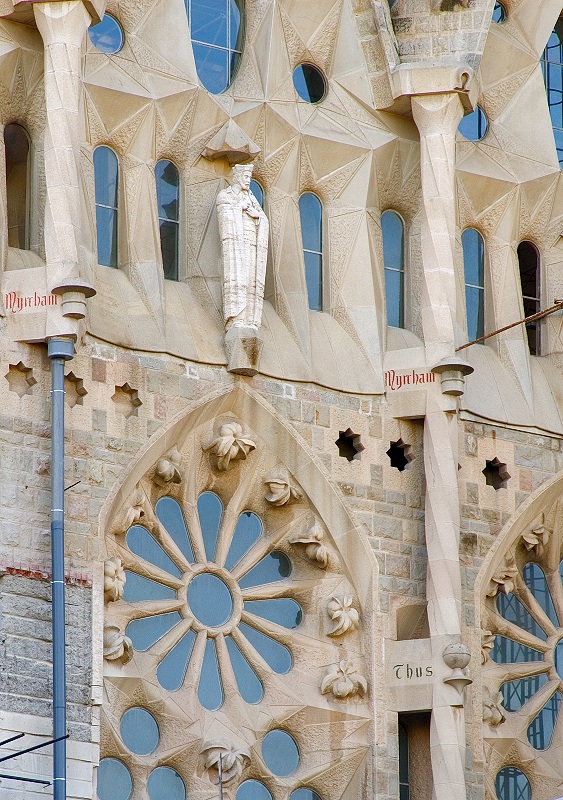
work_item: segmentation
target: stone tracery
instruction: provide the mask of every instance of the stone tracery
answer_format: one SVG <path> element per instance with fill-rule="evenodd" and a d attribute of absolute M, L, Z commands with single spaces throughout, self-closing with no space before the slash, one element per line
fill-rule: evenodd
<path fill-rule="evenodd" d="M 181 463 L 190 465 L 180 481 L 153 481 L 158 458 L 153 456 L 129 499 L 114 509 L 115 523 L 107 525 L 106 548 L 109 562 L 120 560 L 126 578 L 123 598 L 105 606 L 106 622 L 131 641 L 132 659 L 127 663 L 106 660 L 106 689 L 112 702 L 104 709 L 102 761 L 117 757 L 135 780 L 143 773 L 147 780 L 164 766 L 165 754 L 175 750 L 170 781 L 183 780 L 188 796 L 213 782 L 213 756 L 221 749 L 241 756 L 233 760 L 232 797 L 239 783 L 265 779 L 255 750 L 271 725 L 292 730 L 294 714 L 305 714 L 320 731 L 321 750 L 298 726 L 300 762 L 290 794 L 297 792 L 308 774 L 321 800 L 339 796 L 350 778 L 346 769 L 338 779 L 323 780 L 323 770 L 333 770 L 335 758 L 361 765 L 365 751 L 359 739 L 351 748 L 328 737 L 335 702 L 354 695 L 354 714 L 347 724 L 354 730 L 369 716 L 364 697 L 367 687 L 357 626 L 356 593 L 337 558 L 328 570 L 314 559 L 300 558 L 290 541 L 297 530 L 308 531 L 314 516 L 309 499 L 252 430 L 231 416 L 231 424 L 255 445 L 256 453 L 235 469 L 210 471 L 208 457 L 198 444 L 212 441 L 211 423 L 184 441 L 177 439 Z M 151 762 L 112 744 L 119 741 L 119 719 L 132 704 L 149 710 L 159 724 L 160 740 Z M 334 642 L 316 619 L 326 613 L 326 594 L 341 605 L 332 609 L 333 633 L 348 632 Z M 334 546 L 329 532 L 322 524 L 323 542 L 315 540 L 315 547 Z M 346 665 L 344 672 L 335 666 L 335 681 L 327 672 L 326 664 Z M 282 491 L 271 498 L 264 495 L 264 487 Z M 277 476 L 284 486 L 268 486 Z M 269 787 L 276 782 L 275 774 L 265 781 Z M 202 769 L 204 750 L 209 764 Z M 338 710 L 347 716 L 346 705 Z"/>

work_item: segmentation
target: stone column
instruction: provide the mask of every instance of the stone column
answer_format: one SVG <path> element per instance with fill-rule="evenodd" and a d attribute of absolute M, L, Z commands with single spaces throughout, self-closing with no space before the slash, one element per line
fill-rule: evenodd
<path fill-rule="evenodd" d="M 80 211 L 79 167 L 82 126 L 80 106 L 81 84 L 81 45 L 91 20 L 81 0 L 65 0 L 61 2 L 34 3 L 33 7 L 36 23 L 44 42 L 44 81 L 46 108 L 46 122 L 44 151 L 46 187 L 45 224 L 45 246 L 48 280 L 50 286 L 79 277 Z"/>
<path fill-rule="evenodd" d="M 464 773 L 465 740 L 463 698 L 457 688 L 443 681 L 452 674 L 441 657 L 446 646 L 461 641 L 461 580 L 459 554 L 459 537 L 460 519 L 457 477 L 458 454 L 456 400 L 445 395 L 428 392 L 424 431 L 424 462 L 426 481 L 425 529 L 428 558 L 427 598 L 434 671 L 433 704 L 431 720 L 431 754 L 434 800 L 467 800 Z M 455 133 L 463 112 L 458 94 L 449 93 L 412 96 L 413 117 L 420 134 L 422 201 L 422 240 L 423 282 L 421 303 L 422 321 L 428 367 L 432 369 L 438 362 L 455 358 L 456 286 L 454 265 L 456 214 L 454 176 L 455 154 Z"/>

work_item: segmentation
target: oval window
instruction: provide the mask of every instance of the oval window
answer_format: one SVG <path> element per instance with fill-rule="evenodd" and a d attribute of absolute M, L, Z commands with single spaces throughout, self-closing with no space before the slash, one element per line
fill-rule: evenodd
<path fill-rule="evenodd" d="M 194 56 L 198 76 L 205 89 L 214 94 L 219 94 L 229 87 L 236 74 L 241 58 L 244 39 L 244 17 L 242 0 L 186 0 L 186 7 Z"/>
<path fill-rule="evenodd" d="M 124 33 L 118 21 L 111 14 L 105 14 L 100 23 L 90 27 L 88 33 L 91 43 L 101 52 L 107 54 L 115 54 L 122 49 L 124 42 Z"/>
<path fill-rule="evenodd" d="M 471 141 L 480 141 L 485 135 L 488 128 L 488 120 L 483 110 L 477 105 L 474 111 L 463 118 L 459 124 L 458 129 L 461 134 L 467 139 Z"/>
<path fill-rule="evenodd" d="M 304 63 L 296 67 L 293 73 L 293 81 L 294 87 L 299 97 L 307 102 L 314 104 L 321 102 L 325 97 L 327 93 L 327 82 L 321 70 L 311 64 Z"/>

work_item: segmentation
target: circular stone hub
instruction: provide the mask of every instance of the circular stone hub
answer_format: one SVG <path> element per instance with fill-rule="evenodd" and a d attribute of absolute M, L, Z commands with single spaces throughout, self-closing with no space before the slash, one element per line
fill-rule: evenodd
<path fill-rule="evenodd" d="M 233 600 L 230 590 L 222 579 L 211 573 L 200 573 L 193 578 L 188 587 L 188 601 L 191 612 L 199 622 L 206 626 L 213 627 L 221 626 L 229 620 L 233 611 Z"/>
<path fill-rule="evenodd" d="M 563 638 L 557 644 L 555 648 L 554 655 L 554 661 L 556 670 L 560 678 L 563 680 Z"/>

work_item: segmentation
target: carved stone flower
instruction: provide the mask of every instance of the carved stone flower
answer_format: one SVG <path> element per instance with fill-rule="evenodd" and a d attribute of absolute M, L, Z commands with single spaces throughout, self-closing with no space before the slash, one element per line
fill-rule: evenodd
<path fill-rule="evenodd" d="M 491 691 L 488 686 L 483 686 L 483 722 L 491 726 L 497 726 L 505 721 L 506 718 L 503 713 L 504 710 L 502 706 L 503 695 L 500 691 L 498 692 Z"/>
<path fill-rule="evenodd" d="M 337 665 L 326 675 L 321 684 L 321 693 L 324 694 L 331 691 L 335 698 L 344 699 L 356 695 L 364 696 L 367 692 L 367 682 L 365 678 L 358 673 L 356 666 L 352 660 L 343 660 Z"/>
<path fill-rule="evenodd" d="M 250 452 L 256 448 L 254 441 L 247 437 L 243 437 L 243 431 L 241 425 L 235 422 L 223 424 L 220 428 L 219 436 L 208 445 L 202 449 L 207 452 L 210 452 L 216 456 L 218 469 L 222 471 L 228 470 L 232 461 L 245 459 Z"/>
<path fill-rule="evenodd" d="M 129 505 L 125 513 L 124 528 L 126 530 L 133 525 L 138 523 L 145 514 L 144 507 L 144 493 L 140 487 L 136 487 L 129 500 Z"/>
<path fill-rule="evenodd" d="M 333 637 L 340 636 L 351 630 L 356 630 L 359 625 L 359 612 L 352 606 L 353 600 L 352 596 L 345 595 L 341 596 L 332 595 L 327 607 L 328 613 L 335 626 L 327 634 Z"/>
<path fill-rule="evenodd" d="M 181 455 L 175 446 L 167 455 L 161 458 L 156 462 L 153 480 L 157 485 L 163 487 L 170 483 L 180 483 L 182 478 L 179 467 L 181 463 Z"/>
<path fill-rule="evenodd" d="M 126 579 L 125 572 L 123 568 L 121 558 L 116 557 L 108 559 L 104 562 L 104 596 L 105 602 L 114 602 L 122 599 Z"/>
<path fill-rule="evenodd" d="M 264 480 L 267 490 L 265 496 L 266 501 L 272 505 L 278 507 L 285 506 L 295 500 L 301 499 L 302 495 L 300 491 L 290 483 L 289 475 L 286 470 L 280 469 L 274 469 L 268 474 Z"/>
<path fill-rule="evenodd" d="M 534 551 L 537 556 L 541 556 L 552 532 L 543 525 L 539 525 L 539 526 L 523 534 L 521 538 L 524 545 L 528 551 Z"/>
<path fill-rule="evenodd" d="M 133 656 L 133 649 L 131 639 L 124 634 L 121 633 L 118 626 L 114 624 L 107 623 L 104 625 L 103 646 L 103 655 L 106 660 L 111 661 L 121 661 L 122 665 L 128 663 Z"/>
<path fill-rule="evenodd" d="M 490 652 L 494 646 L 495 640 L 495 635 L 491 631 L 485 630 L 482 633 L 481 654 L 481 658 L 482 664 L 486 664 L 490 657 Z"/>
<path fill-rule="evenodd" d="M 511 593 L 514 589 L 515 584 L 514 579 L 518 573 L 518 569 L 513 556 L 509 555 L 506 558 L 505 565 L 498 570 L 493 576 L 491 580 L 487 596 L 492 597 L 496 596 L 499 590 L 506 594 Z"/>
<path fill-rule="evenodd" d="M 204 747 L 202 753 L 204 757 L 204 768 L 207 772 L 212 783 L 216 785 L 219 784 L 219 760 L 221 763 L 222 784 L 226 785 L 232 783 L 240 778 L 244 769 L 250 762 L 250 757 L 249 753 L 243 750 L 237 750 L 233 747 L 222 744 L 207 743 Z"/>
<path fill-rule="evenodd" d="M 292 544 L 304 545 L 305 549 L 305 553 L 309 560 L 314 561 L 319 568 L 324 569 L 328 568 L 329 559 L 328 550 L 322 542 L 324 535 L 323 529 L 316 520 L 315 522 L 305 533 L 297 534 L 288 540 Z"/>

